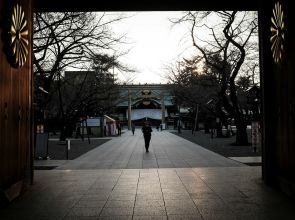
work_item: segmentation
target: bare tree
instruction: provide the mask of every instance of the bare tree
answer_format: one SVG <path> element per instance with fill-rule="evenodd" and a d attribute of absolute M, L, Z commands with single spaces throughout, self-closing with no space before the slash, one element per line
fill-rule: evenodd
<path fill-rule="evenodd" d="M 118 36 L 110 30 L 109 25 L 114 22 L 120 22 L 124 17 L 120 16 L 108 18 L 105 13 L 98 14 L 90 12 L 64 12 L 60 13 L 34 13 L 34 43 L 33 47 L 34 55 L 34 68 L 36 87 L 40 86 L 50 93 L 44 99 L 43 103 L 49 103 L 52 99 L 58 103 L 58 107 L 59 115 L 64 122 L 70 118 L 74 118 L 74 113 L 68 112 L 73 109 L 77 110 L 82 103 L 88 110 L 93 109 L 93 103 L 98 103 L 97 93 L 101 99 L 105 99 L 101 89 L 99 94 L 96 88 L 102 85 L 100 81 L 93 87 L 86 78 L 73 87 L 78 94 L 72 93 L 74 99 L 65 99 L 64 96 L 66 92 L 65 87 L 71 83 L 68 79 L 65 79 L 64 72 L 67 68 L 74 68 L 77 70 L 89 70 L 95 67 L 94 63 L 99 62 L 104 65 L 103 72 L 109 72 L 111 68 L 116 68 L 122 71 L 133 71 L 119 62 L 118 58 L 129 51 L 116 51 L 116 45 L 123 43 L 124 36 Z M 53 99 L 53 95 L 57 95 L 58 98 Z M 113 78 L 112 85 L 115 81 Z M 105 83 L 103 88 L 105 89 Z"/>
<path fill-rule="evenodd" d="M 194 124 L 193 125 L 193 132 L 197 129 L 197 125 L 199 113 L 202 112 L 208 111 L 206 104 L 210 99 L 216 98 L 219 85 L 218 80 L 215 75 L 210 73 L 206 74 L 208 70 L 206 66 L 202 66 L 202 57 L 198 56 L 189 60 L 184 59 L 176 64 L 174 68 L 172 67 L 168 68 L 168 74 L 167 76 L 174 99 L 175 103 L 179 106 L 190 107 Z"/>
<path fill-rule="evenodd" d="M 98 15 L 91 12 L 65 12 L 61 13 L 34 13 L 34 43 L 33 47 L 34 55 L 34 73 L 42 79 L 44 83 L 44 89 L 49 90 L 52 82 L 65 68 L 70 67 L 85 69 L 88 69 L 94 55 L 100 53 L 106 53 L 106 51 L 114 51 L 115 46 L 119 43 L 122 43 L 123 36 L 116 36 L 108 27 L 108 25 L 114 22 L 118 22 L 123 19 L 122 17 L 112 18 L 111 20 L 107 19 L 105 14 Z M 115 58 L 119 58 L 118 54 Z"/>
<path fill-rule="evenodd" d="M 236 80 L 243 74 L 242 69 L 247 57 L 254 54 L 258 54 L 257 41 L 257 13 L 249 11 L 241 12 L 234 11 L 230 12 L 226 11 L 211 12 L 207 11 L 205 12 L 186 12 L 180 19 L 172 20 L 176 24 L 182 23 L 184 22 L 190 25 L 190 35 L 193 45 L 204 58 L 206 65 L 214 71 L 218 72 L 221 85 L 219 95 L 222 100 L 223 105 L 227 112 L 234 117 L 237 128 L 236 144 L 242 145 L 248 143 L 246 130 L 247 122 L 243 110 L 239 104 L 236 88 Z M 200 28 L 205 28 L 208 33 L 206 36 L 201 39 L 199 35 L 205 31 L 200 32 Z M 255 64 L 247 63 L 250 67 Z"/>

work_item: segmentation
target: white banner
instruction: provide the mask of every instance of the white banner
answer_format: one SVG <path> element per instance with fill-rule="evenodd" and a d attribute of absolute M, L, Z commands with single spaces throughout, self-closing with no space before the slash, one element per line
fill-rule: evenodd
<path fill-rule="evenodd" d="M 100 127 L 100 118 L 90 118 L 85 120 L 87 120 L 87 126 L 90 127 Z M 86 127 L 86 123 L 84 120 L 82 123 L 81 121 L 81 126 L 82 126 Z"/>
<path fill-rule="evenodd" d="M 162 110 L 160 109 L 133 109 L 135 110 L 131 110 L 131 120 L 136 120 L 144 118 L 149 118 L 159 120 L 163 119 L 162 118 Z M 168 117 L 167 110 L 165 110 L 165 117 Z M 126 113 L 128 120 L 128 109 Z"/>

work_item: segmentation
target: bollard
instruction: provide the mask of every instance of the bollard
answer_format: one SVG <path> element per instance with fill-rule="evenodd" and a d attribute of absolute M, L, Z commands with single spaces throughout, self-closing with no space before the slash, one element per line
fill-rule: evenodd
<path fill-rule="evenodd" d="M 66 152 L 66 158 L 68 161 L 68 152 L 70 149 L 70 139 L 67 139 Z"/>

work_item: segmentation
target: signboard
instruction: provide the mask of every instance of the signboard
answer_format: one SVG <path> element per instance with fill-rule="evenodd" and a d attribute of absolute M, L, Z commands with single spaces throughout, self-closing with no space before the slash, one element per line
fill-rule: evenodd
<path fill-rule="evenodd" d="M 90 118 L 85 120 L 87 120 L 87 126 L 90 127 L 100 127 L 100 118 Z M 86 127 L 86 123 L 84 120 L 81 124 L 82 127 Z"/>
<path fill-rule="evenodd" d="M 36 126 L 37 128 L 36 132 L 39 133 L 37 134 L 44 133 L 44 125 L 43 124 L 39 124 Z"/>

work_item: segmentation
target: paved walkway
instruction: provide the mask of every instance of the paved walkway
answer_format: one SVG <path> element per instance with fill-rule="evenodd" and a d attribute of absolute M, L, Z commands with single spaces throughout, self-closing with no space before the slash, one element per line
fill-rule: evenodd
<path fill-rule="evenodd" d="M 49 170 L 35 170 L 35 180 L 33 186 L 22 196 L 0 211 L 0 220 L 24 219 L 29 220 L 96 220 L 100 219 L 165 220 L 189 220 L 193 219 L 202 220 L 275 220 L 279 219 L 293 220 L 295 216 L 295 203 L 285 195 L 265 185 L 261 179 L 261 168 L 257 166 L 247 166 L 235 161 L 218 155 L 168 132 L 153 132 L 151 151 L 148 155 L 144 151 L 143 141 L 138 129 L 134 137 L 129 132 L 108 142 L 72 161 L 61 161 L 57 169 Z"/>
<path fill-rule="evenodd" d="M 5 209 L 0 211 L 0 220 L 7 220 L 23 219 L 30 220 L 89 220 L 106 219 L 123 220 L 170 219 L 177 220 L 181 219 L 214 220 L 230 220 L 234 219 L 261 220 L 275 220 L 279 219 L 294 220 L 295 212 L 295 204 L 283 195 L 264 185 L 261 180 L 260 167 L 243 166 L 245 167 L 193 168 L 132 169 L 64 170 L 35 171 L 35 183 L 29 191 Z"/>
<path fill-rule="evenodd" d="M 243 166 L 243 164 L 233 160 L 224 157 L 211 151 L 205 149 L 198 145 L 184 139 L 167 131 L 158 131 L 154 130 L 152 134 L 150 149 L 149 153 L 145 152 L 143 136 L 139 128 L 137 129 L 134 136 L 132 135 L 131 131 L 127 131 L 121 136 L 115 137 L 111 140 L 90 151 L 85 154 L 58 167 L 57 169 L 127 169 L 156 168 L 178 168 L 201 167 L 226 167 Z"/>

